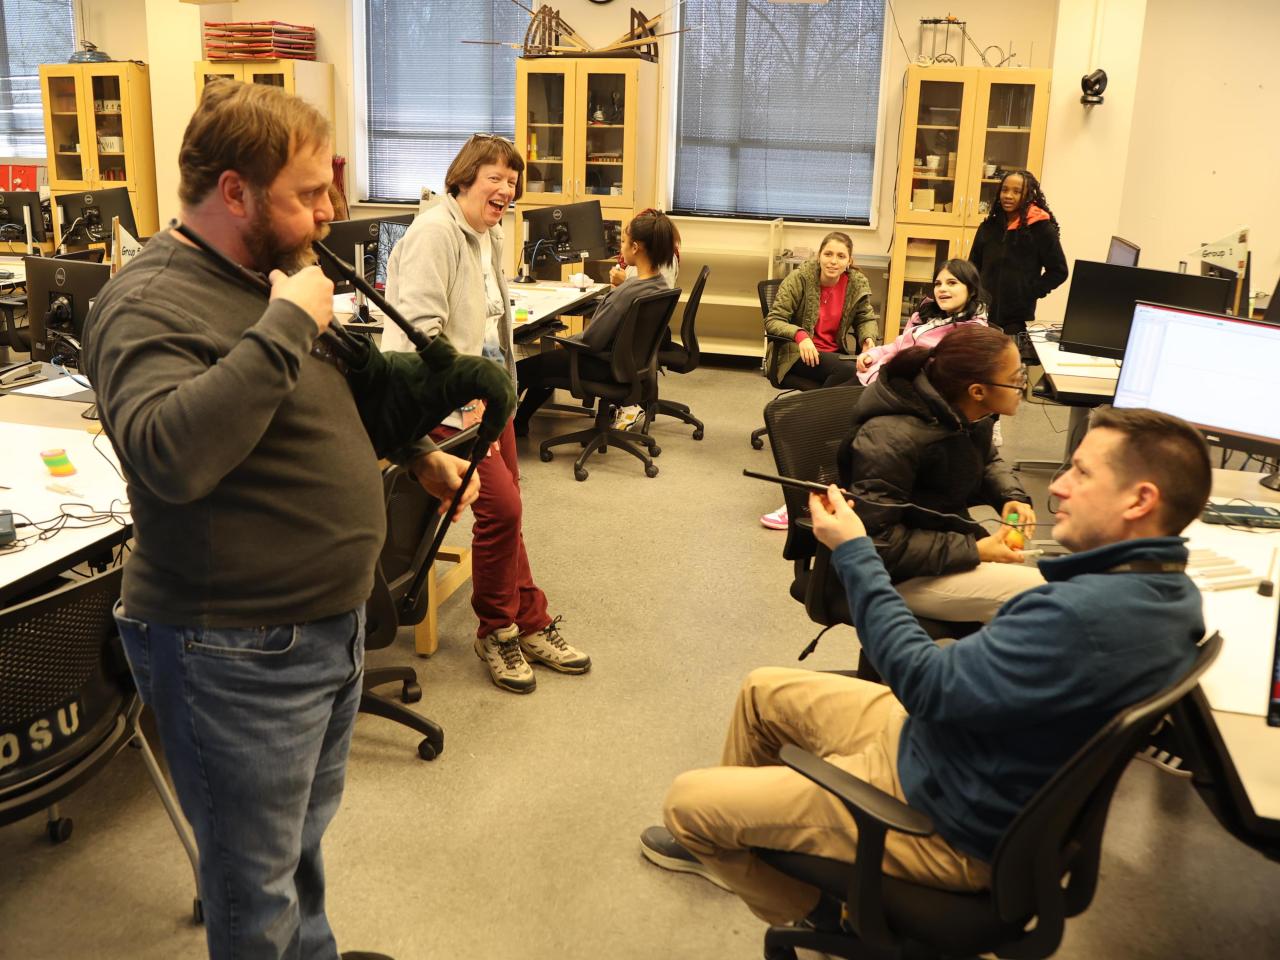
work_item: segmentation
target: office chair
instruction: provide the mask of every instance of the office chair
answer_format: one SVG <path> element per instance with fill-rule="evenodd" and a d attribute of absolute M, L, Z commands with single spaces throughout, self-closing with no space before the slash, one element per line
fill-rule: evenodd
<path fill-rule="evenodd" d="M 686 303 L 682 319 L 680 343 L 671 342 L 659 350 L 658 363 L 660 370 L 670 370 L 680 374 L 690 373 L 699 366 L 700 354 L 695 327 L 696 314 L 710 270 L 708 266 L 703 266 Z M 655 395 L 646 410 L 646 420 L 642 432 L 648 435 L 657 415 L 666 415 L 674 417 L 694 426 L 693 440 L 702 440 L 704 436 L 704 424 L 691 414 L 689 405 L 659 398 Z"/>
<path fill-rule="evenodd" d="M 366 605 L 366 651 L 380 649 L 393 645 L 399 627 L 420 623 L 427 613 L 430 572 L 424 561 L 442 518 L 438 514 L 439 503 L 402 466 L 387 466 L 383 475 L 388 530 L 376 569 L 373 593 Z M 391 720 L 424 735 L 417 748 L 422 760 L 432 760 L 444 750 L 444 732 L 439 725 L 404 706 L 374 692 L 377 687 L 392 683 L 401 683 L 400 699 L 404 705 L 418 702 L 423 695 L 413 666 L 388 666 L 365 669 L 359 711 Z M 464 456 L 478 431 L 478 425 L 454 435 L 438 445 L 441 450 Z"/>
<path fill-rule="evenodd" d="M 837 452 L 852 428 L 853 410 L 865 386 L 843 385 L 814 391 L 786 393 L 774 399 L 765 408 L 765 424 L 778 474 L 823 483 L 838 482 Z M 788 530 L 782 556 L 794 563 L 790 595 L 803 605 L 811 621 L 825 627 L 852 623 L 845 590 L 830 565 L 830 551 L 814 538 L 808 512 L 808 496 L 806 491 L 783 487 L 788 517 Z M 979 623 L 934 620 L 916 615 L 923 628 L 935 639 L 956 639 L 980 629 Z M 880 683 L 880 676 L 868 658 L 860 655 L 856 677 Z"/>
<path fill-rule="evenodd" d="M 771 960 L 795 960 L 797 947 L 851 960 L 892 957 L 931 960 L 987 954 L 1029 960 L 1052 956 L 1062 941 L 1066 919 L 1081 914 L 1091 903 L 1097 884 L 1103 829 L 1115 787 L 1135 751 L 1144 744 L 1157 720 L 1196 688 L 1200 677 L 1219 654 L 1223 639 L 1216 633 L 1202 643 L 1191 669 L 1161 692 L 1120 711 L 1031 798 L 1001 838 L 992 861 L 991 889 L 970 893 L 949 892 L 881 874 L 885 835 L 890 829 L 924 837 L 935 832 L 929 817 L 806 751 L 787 744 L 780 752 L 782 762 L 838 797 L 856 820 L 859 856 L 856 864 L 798 853 L 759 849 L 754 851 L 774 869 L 812 885 L 848 907 L 848 930 L 830 933 L 796 926 L 771 926 L 765 934 L 765 956 Z"/>
<path fill-rule="evenodd" d="M 198 879 L 198 854 L 172 792 L 138 723 L 143 708 L 116 633 L 112 609 L 120 594 L 120 566 L 90 578 L 69 583 L 0 611 L 0 729 L 13 732 L 5 766 L 0 767 L 0 825 L 11 824 L 45 808 L 48 812 L 47 835 L 54 844 L 66 841 L 72 835 L 73 821 L 59 814 L 58 803 L 92 778 L 128 744 L 138 748 L 151 779 L 191 863 L 197 888 L 192 911 L 197 924 L 204 919 Z"/>
<path fill-rule="evenodd" d="M 27 304 L 26 296 L 1 296 L 0 301 L 0 348 L 8 348 L 21 353 L 29 354 L 31 350 L 30 327 L 18 325 L 16 315 L 17 310 L 25 312 Z"/>
<path fill-rule="evenodd" d="M 776 370 L 768 367 L 765 372 L 772 386 L 784 392 L 795 391 L 809 391 L 817 388 L 818 384 L 805 378 L 794 376 L 789 372 L 780 379 L 776 377 Z M 762 320 L 766 320 L 776 298 L 778 290 L 783 282 L 781 277 L 759 281 L 757 289 L 762 315 Z M 751 435 L 751 444 L 754 449 L 763 449 L 763 439 L 768 433 L 768 424 L 753 431 Z M 789 338 L 766 333 L 766 340 L 778 343 L 790 343 L 795 342 Z"/>
<path fill-rule="evenodd" d="M 572 395 L 580 400 L 599 399 L 593 428 L 549 438 L 540 445 L 540 459 L 547 463 L 553 459 L 551 447 L 578 442 L 584 449 L 574 464 L 574 476 L 579 482 L 587 479 L 586 460 L 597 451 L 604 454 L 609 446 L 624 450 L 644 463 L 646 477 L 656 477 L 659 469 L 652 459 L 662 452 L 655 440 L 646 434 L 613 428 L 613 406 L 632 404 L 648 405 L 656 394 L 657 359 L 658 351 L 681 292 L 677 287 L 637 298 L 624 318 L 608 357 L 611 367 L 611 380 L 588 380 L 581 377 L 579 358 L 592 350 L 580 341 L 553 336 L 548 339 L 570 350 L 569 380 L 547 379 L 546 384 L 569 389 Z"/>

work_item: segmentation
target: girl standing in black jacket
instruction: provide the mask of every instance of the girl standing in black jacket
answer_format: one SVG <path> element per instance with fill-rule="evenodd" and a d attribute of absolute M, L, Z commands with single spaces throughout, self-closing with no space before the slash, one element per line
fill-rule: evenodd
<path fill-rule="evenodd" d="M 1037 301 L 1063 283 L 1069 274 L 1061 245 L 1059 225 L 1051 211 L 1038 181 L 1028 170 L 1005 173 L 1000 186 L 998 202 L 976 232 L 968 259 L 979 269 L 983 286 L 990 298 L 987 322 L 1011 335 L 1025 331 L 1027 324 L 1034 319 Z"/>

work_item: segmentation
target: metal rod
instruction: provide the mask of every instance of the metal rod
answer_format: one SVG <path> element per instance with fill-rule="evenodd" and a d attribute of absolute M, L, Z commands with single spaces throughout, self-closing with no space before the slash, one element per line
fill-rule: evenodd
<path fill-rule="evenodd" d="M 405 334 L 416 349 L 421 350 L 430 345 L 432 339 L 412 324 L 395 308 L 370 284 L 356 270 L 353 265 L 345 261 L 321 242 L 317 241 L 313 243 L 313 249 L 358 290 L 390 318 Z"/>
<path fill-rule="evenodd" d="M 457 512 L 462 497 L 481 460 L 486 456 L 489 445 L 477 443 L 473 451 L 460 485 L 452 498 L 449 508 L 438 527 L 428 552 L 405 596 L 414 597 L 418 595 L 442 546 L 445 535 Z"/>

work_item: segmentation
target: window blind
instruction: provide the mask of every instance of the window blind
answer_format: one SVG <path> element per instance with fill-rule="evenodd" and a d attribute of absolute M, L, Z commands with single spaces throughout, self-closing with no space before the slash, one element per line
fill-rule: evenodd
<path fill-rule="evenodd" d="M 692 28 L 681 36 L 676 126 L 674 208 L 681 213 L 774 217 L 857 223 L 869 223 L 877 133 L 884 22 L 884 0 L 830 0 L 825 5 L 769 3 L 764 0 L 686 0 L 682 7 L 682 26 Z"/>
<path fill-rule="evenodd" d="M 71 0 L 4 0 L 0 7 L 0 157 L 43 158 L 46 154 L 38 66 L 43 63 L 63 63 L 76 50 Z"/>
<path fill-rule="evenodd" d="M 366 0 L 368 185 L 370 199 L 417 200 L 423 185 L 441 192 L 447 167 L 467 138 L 478 131 L 514 138 L 515 61 L 519 51 L 505 46 L 463 44 L 463 40 L 519 42 L 529 23 L 529 15 L 510 0 Z"/>

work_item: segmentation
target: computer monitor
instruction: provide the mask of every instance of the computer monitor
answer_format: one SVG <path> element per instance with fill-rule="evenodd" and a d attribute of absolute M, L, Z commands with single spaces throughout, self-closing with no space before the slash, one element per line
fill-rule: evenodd
<path fill-rule="evenodd" d="M 110 265 L 54 258 L 26 257 L 24 261 L 26 272 L 27 299 L 32 359 L 49 362 L 58 357 L 78 361 L 78 345 L 82 338 L 85 320 L 91 304 L 110 277 Z M 75 343 L 69 344 L 63 337 L 72 337 Z"/>
<path fill-rule="evenodd" d="M 72 260 L 76 260 L 95 263 L 102 263 L 105 258 L 106 248 L 98 247 L 81 250 L 69 251 L 54 255 L 54 259 Z"/>
<path fill-rule="evenodd" d="M 1219 313 L 1226 311 L 1233 289 L 1231 284 L 1223 280 L 1173 272 L 1079 260 L 1074 263 L 1061 334 L 1060 349 L 1067 352 L 1118 359 L 1123 356 L 1136 301 L 1142 300 Z"/>
<path fill-rule="evenodd" d="M 1280 279 L 1278 279 L 1264 314 L 1264 321 L 1273 324 L 1280 325 Z"/>
<path fill-rule="evenodd" d="M 387 282 L 388 264 L 391 253 L 396 245 L 409 229 L 409 223 L 397 220 L 382 220 L 379 224 L 379 233 L 374 283 L 378 290 L 384 290 Z"/>
<path fill-rule="evenodd" d="M 391 217 L 373 218 L 330 222 L 328 236 L 321 242 L 345 261 L 357 265 L 363 278 L 371 284 L 375 284 L 379 263 L 379 240 L 382 223 L 408 224 L 412 222 L 414 213 Z M 354 287 L 328 263 L 321 260 L 322 271 L 335 285 L 335 292 L 340 293 L 350 292 Z"/>
<path fill-rule="evenodd" d="M 1210 442 L 1265 458 L 1280 457 L 1280 417 L 1276 417 L 1277 386 L 1276 371 L 1280 369 L 1280 327 L 1224 314 L 1140 302 L 1135 306 L 1113 404 L 1116 408 L 1147 408 L 1179 416 L 1199 429 Z M 1274 473 L 1262 481 L 1268 487 L 1280 490 L 1280 481 Z"/>
<path fill-rule="evenodd" d="M 1119 237 L 1111 236 L 1109 250 L 1106 262 L 1112 264 L 1133 267 L 1137 266 L 1139 261 L 1140 249 L 1138 245 Z"/>
<path fill-rule="evenodd" d="M 44 217 L 39 193 L 35 191 L 0 192 L 0 240 L 11 242 L 44 242 L 47 238 Z M 29 225 L 31 234 L 26 233 Z"/>
<path fill-rule="evenodd" d="M 523 212 L 524 223 L 528 224 L 528 252 L 526 256 L 532 265 L 548 251 L 554 259 L 566 262 L 589 259 L 602 259 L 608 256 L 602 213 L 598 200 L 549 207 L 528 209 Z"/>
<path fill-rule="evenodd" d="M 1243 316 L 1248 315 L 1248 301 L 1251 284 L 1251 251 L 1246 256 L 1243 282 L 1238 284 L 1239 278 L 1237 273 L 1230 268 L 1202 261 L 1200 265 L 1200 276 L 1220 278 L 1229 282 L 1231 286 L 1231 293 L 1225 311 Z M 1235 295 L 1239 289 L 1240 303 L 1236 304 Z"/>
<path fill-rule="evenodd" d="M 60 242 L 112 243 L 111 231 L 112 219 L 118 218 L 123 228 L 136 238 L 138 231 L 128 189 L 124 187 L 117 187 L 76 193 L 59 194 L 54 198 L 60 209 L 61 225 Z"/>

